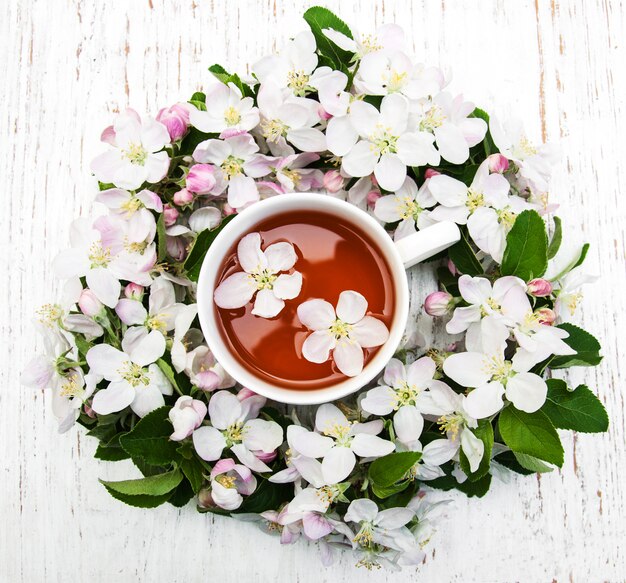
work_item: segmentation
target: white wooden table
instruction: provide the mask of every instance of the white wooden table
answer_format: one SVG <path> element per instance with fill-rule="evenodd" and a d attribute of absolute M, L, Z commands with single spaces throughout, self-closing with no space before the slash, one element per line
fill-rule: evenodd
<path fill-rule="evenodd" d="M 283 547 L 251 525 L 167 506 L 151 511 L 128 508 L 111 499 L 96 478 L 129 476 L 130 464 L 101 464 L 91 458 L 96 444 L 79 430 L 58 436 L 47 397 L 19 386 L 19 371 L 38 345 L 29 323 L 33 310 L 60 290 L 49 269 L 55 253 L 65 245 L 70 218 L 91 212 L 94 187 L 87 164 L 100 149 L 99 134 L 116 112 L 128 105 L 149 112 L 188 97 L 208 80 L 207 66 L 217 62 L 239 71 L 304 26 L 299 15 L 311 4 L 300 0 L 143 0 L 123 1 L 4 0 L 0 9 L 0 39 L 3 87 L 0 93 L 0 178 L 3 182 L 0 239 L 2 272 L 0 334 L 0 521 L 0 582 L 117 582 L 253 581 L 332 582 L 358 577 L 360 581 L 503 582 L 617 582 L 626 580 L 626 538 L 624 386 L 626 311 L 626 279 L 623 224 L 626 219 L 626 84 L 625 11 L 619 0 L 517 0 L 449 2 L 430 0 L 330 0 L 326 4 L 356 28 L 366 32 L 387 21 L 403 24 L 420 58 L 455 72 L 453 86 L 486 110 L 525 117 L 530 135 L 562 142 L 564 155 L 553 183 L 553 199 L 561 203 L 567 232 L 581 233 L 594 244 L 588 261 L 602 276 L 602 282 L 588 289 L 582 322 L 603 341 L 605 360 L 597 370 L 574 370 L 572 382 L 586 380 L 606 404 L 612 423 L 607 436 L 565 435 L 566 462 L 561 472 L 495 484 L 488 496 L 478 501 L 455 495 L 420 571 L 398 574 L 354 572 L 350 556 L 324 571 L 314 551 L 302 545 Z M 413 273 L 413 310 L 417 312 L 433 278 L 420 266 Z"/>

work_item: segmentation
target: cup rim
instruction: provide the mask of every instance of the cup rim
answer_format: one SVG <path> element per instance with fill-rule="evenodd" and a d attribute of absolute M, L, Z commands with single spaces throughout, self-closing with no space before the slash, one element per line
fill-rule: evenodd
<path fill-rule="evenodd" d="M 228 374 L 238 382 L 253 391 L 268 398 L 282 403 L 304 405 L 331 402 L 356 392 L 379 374 L 397 350 L 405 330 L 409 311 L 409 296 L 406 272 L 399 253 L 392 239 L 380 224 L 366 212 L 351 203 L 320 193 L 285 193 L 258 202 L 242 211 L 221 230 L 209 248 L 203 260 L 198 280 L 197 291 L 198 314 L 205 341 L 216 359 Z M 274 385 L 258 377 L 239 363 L 223 342 L 217 322 L 213 302 L 215 283 L 225 255 L 237 240 L 262 220 L 276 214 L 291 210 L 307 210 L 345 215 L 370 236 L 387 261 L 395 293 L 394 312 L 388 340 L 380 348 L 377 353 L 365 366 L 360 374 L 354 377 L 348 377 L 335 384 L 317 389 L 291 389 Z"/>

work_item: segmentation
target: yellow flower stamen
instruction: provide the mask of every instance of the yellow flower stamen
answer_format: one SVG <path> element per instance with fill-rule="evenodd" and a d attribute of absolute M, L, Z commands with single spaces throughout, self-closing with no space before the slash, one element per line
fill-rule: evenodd
<path fill-rule="evenodd" d="M 133 164 L 137 165 L 144 166 L 148 155 L 148 153 L 142 145 L 137 143 L 130 143 L 127 148 L 122 152 L 125 158 L 126 158 Z"/>
<path fill-rule="evenodd" d="M 230 127 L 234 126 L 240 123 L 241 119 L 241 113 L 233 106 L 229 106 L 224 112 L 224 119 L 227 125 Z"/>

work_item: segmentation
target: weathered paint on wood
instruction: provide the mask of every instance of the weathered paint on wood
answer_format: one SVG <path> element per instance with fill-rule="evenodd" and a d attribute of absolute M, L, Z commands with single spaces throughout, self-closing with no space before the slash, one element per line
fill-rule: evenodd
<path fill-rule="evenodd" d="M 422 567 L 399 574 L 355 572 L 348 554 L 326 571 L 319 565 L 315 550 L 302 545 L 283 547 L 251 525 L 165 506 L 153 511 L 128 508 L 113 500 L 97 482 L 97 477 L 120 478 L 132 471 L 129 464 L 105 464 L 91 459 L 96 444 L 77 430 L 59 437 L 46 397 L 19 386 L 19 370 L 32 354 L 37 342 L 29 323 L 33 309 L 60 291 L 49 267 L 56 252 L 65 245 L 70 217 L 93 212 L 94 185 L 87 163 L 101 149 L 97 138 L 114 113 L 128 105 L 149 112 L 187 97 L 208 80 L 207 65 L 218 62 L 240 71 L 304 25 L 299 16 L 311 3 L 298 0 L 148 0 L 91 2 L 76 0 L 5 0 L 0 9 L 0 42 L 3 70 L 0 117 L 0 175 L 4 183 L 0 235 L 0 262 L 6 277 L 0 289 L 0 352 L 2 363 L 0 390 L 0 582 L 175 581 L 235 581 L 244 575 L 252 581 L 327 582 L 357 578 L 361 581 L 506 582 L 617 582 L 626 580 L 626 458 L 623 387 L 626 352 L 620 331 L 626 330 L 626 281 L 624 236 L 626 177 L 623 142 L 626 134 L 625 13 L 619 0 L 501 0 L 454 2 L 427 0 L 329 0 L 326 4 L 363 32 L 392 20 L 404 26 L 419 58 L 454 72 L 452 86 L 489 111 L 525 118 L 531 135 L 561 141 L 564 153 L 553 183 L 552 197 L 561 204 L 567 235 L 583 236 L 594 244 L 588 262 L 603 276 L 600 284 L 588 288 L 582 322 L 602 340 L 606 357 L 599 369 L 571 373 L 572 382 L 586 381 L 606 404 L 612 423 L 607 436 L 566 435 L 566 462 L 561 472 L 496 484 L 488 497 L 478 501 L 455 495 Z M 412 273 L 414 315 L 434 281 L 428 267 L 418 266 Z"/>

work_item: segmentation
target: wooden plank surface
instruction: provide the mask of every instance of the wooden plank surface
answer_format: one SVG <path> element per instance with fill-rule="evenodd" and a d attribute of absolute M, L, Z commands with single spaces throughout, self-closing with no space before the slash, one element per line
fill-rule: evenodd
<path fill-rule="evenodd" d="M 58 436 L 47 397 L 19 387 L 19 371 L 38 345 L 29 323 L 33 310 L 60 290 L 50 271 L 51 258 L 65 245 L 70 218 L 93 211 L 94 184 L 87 165 L 100 148 L 97 137 L 116 111 L 128 105 L 149 112 L 187 97 L 208 80 L 207 66 L 217 61 L 240 71 L 304 26 L 299 16 L 311 3 L 298 0 L 101 0 L 4 0 L 0 9 L 0 47 L 4 72 L 0 100 L 0 174 L 3 182 L 0 245 L 4 281 L 0 289 L 0 353 L 3 365 L 0 372 L 0 581 L 8 583 L 130 581 L 179 582 L 236 580 L 306 582 L 363 581 L 498 582 L 618 582 L 626 580 L 626 460 L 624 402 L 626 304 L 624 221 L 626 217 L 626 79 L 625 8 L 619 0 L 479 0 L 460 2 L 425 0 L 331 0 L 325 3 L 363 33 L 386 21 L 403 24 L 419 58 L 454 72 L 453 86 L 488 111 L 525 118 L 530 135 L 562 142 L 563 156 L 553 181 L 552 198 L 561 204 L 567 234 L 583 236 L 593 244 L 589 262 L 603 277 L 600 283 L 588 289 L 581 321 L 602 340 L 606 357 L 599 369 L 571 373 L 572 382 L 586 381 L 607 405 L 612 429 L 604 436 L 566 435 L 566 462 L 561 472 L 496 484 L 488 496 L 478 502 L 455 494 L 420 570 L 393 574 L 356 571 L 348 554 L 326 571 L 318 564 L 317 551 L 302 544 L 286 547 L 247 524 L 166 507 L 151 511 L 128 508 L 113 500 L 97 482 L 97 477 L 120 478 L 132 472 L 128 464 L 104 464 L 91 459 L 96 445 L 78 430 Z M 418 266 L 412 273 L 412 310 L 415 315 L 434 283 L 428 267 Z"/>

